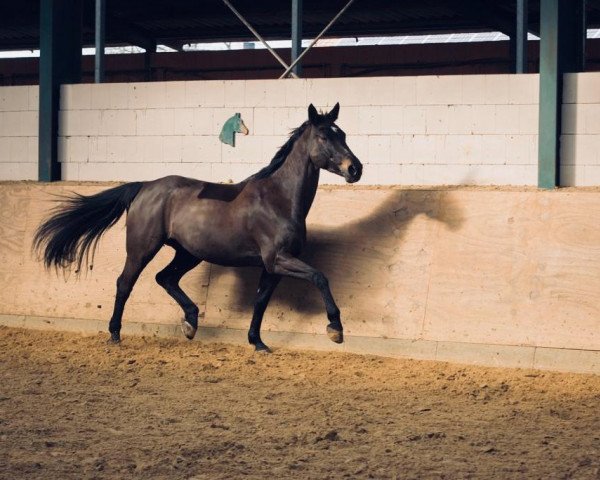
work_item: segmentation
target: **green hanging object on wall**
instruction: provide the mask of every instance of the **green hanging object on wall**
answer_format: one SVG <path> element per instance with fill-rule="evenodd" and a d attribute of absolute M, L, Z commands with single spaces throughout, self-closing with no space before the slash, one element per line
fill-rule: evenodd
<path fill-rule="evenodd" d="M 235 133 L 241 133 L 245 135 L 249 133 L 248 129 L 241 118 L 241 113 L 237 113 L 228 119 L 223 126 L 220 134 L 219 139 L 224 143 L 235 147 Z"/>

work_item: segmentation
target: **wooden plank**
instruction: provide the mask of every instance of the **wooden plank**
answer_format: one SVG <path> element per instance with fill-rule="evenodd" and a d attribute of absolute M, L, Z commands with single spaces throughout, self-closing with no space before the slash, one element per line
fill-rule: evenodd
<path fill-rule="evenodd" d="M 597 293 L 600 289 L 600 230 L 595 219 L 600 212 L 600 196 L 592 193 L 533 192 L 516 194 L 508 192 L 462 192 L 461 196 L 465 220 L 459 230 L 440 236 L 432 265 L 427 314 L 423 335 L 425 339 L 467 342 L 581 348 L 600 348 L 600 304 Z"/>
<path fill-rule="evenodd" d="M 304 258 L 325 272 L 340 307 L 347 335 L 398 339 L 600 350 L 600 223 L 600 196 L 597 191 L 569 190 L 548 192 L 523 189 L 443 189 L 425 190 L 350 188 L 321 189 L 309 218 L 309 247 Z M 109 231 L 100 244 L 93 272 L 80 279 L 46 272 L 29 251 L 33 232 L 48 210 L 50 194 L 76 190 L 87 195 L 107 187 L 23 184 L 0 184 L 0 232 L 4 233 L 0 281 L 9 288 L 0 289 L 0 314 L 74 318 L 108 321 L 114 299 L 115 282 L 124 262 L 124 220 Z M 201 265 L 184 278 L 183 287 L 207 314 L 200 322 L 205 326 L 247 329 L 258 278 L 258 269 L 232 269 Z M 264 328 L 282 335 L 297 333 L 323 333 L 327 321 L 320 296 L 314 287 L 298 280 L 284 280 L 266 313 Z M 170 261 L 172 253 L 165 248 L 143 273 L 126 308 L 125 321 L 176 325 L 181 317 L 179 306 L 154 282 L 154 274 Z M 21 208 L 26 216 L 14 212 Z"/>

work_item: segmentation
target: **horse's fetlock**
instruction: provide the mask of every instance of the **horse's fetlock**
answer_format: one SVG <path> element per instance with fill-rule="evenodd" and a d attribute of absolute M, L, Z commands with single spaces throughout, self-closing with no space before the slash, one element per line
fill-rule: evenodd
<path fill-rule="evenodd" d="M 109 323 L 109 327 L 108 329 L 111 334 L 119 334 L 121 329 L 121 323 L 116 320 L 111 320 Z"/>
<path fill-rule="evenodd" d="M 184 311 L 186 319 L 197 319 L 199 315 L 199 308 L 195 305 L 185 306 Z"/>
<path fill-rule="evenodd" d="M 341 313 L 340 311 L 337 307 L 334 311 L 330 312 L 327 316 L 330 323 L 335 324 L 341 324 Z"/>

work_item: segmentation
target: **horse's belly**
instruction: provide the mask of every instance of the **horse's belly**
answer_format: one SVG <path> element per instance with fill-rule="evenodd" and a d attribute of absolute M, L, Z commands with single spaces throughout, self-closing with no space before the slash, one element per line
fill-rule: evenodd
<path fill-rule="evenodd" d="M 206 261 L 221 266 L 232 267 L 255 266 L 263 266 L 263 261 L 260 255 L 236 256 L 237 257 L 223 256 L 215 255 L 217 256 L 208 256 L 203 259 Z"/>
<path fill-rule="evenodd" d="M 175 229 L 171 234 L 171 238 L 176 241 L 189 252 L 198 258 L 216 264 L 229 266 L 258 265 L 262 264 L 259 248 L 248 234 L 240 229 L 227 225 L 220 225 L 218 219 L 209 226 L 205 224 L 201 228 L 198 224 L 188 225 L 184 228 Z"/>
<path fill-rule="evenodd" d="M 259 250 L 246 242 L 240 242 L 239 238 L 232 237 L 224 239 L 222 235 L 216 238 L 212 235 L 204 235 L 201 242 L 191 242 L 187 245 L 183 245 L 187 250 L 198 258 L 216 264 L 227 266 L 260 265 L 262 262 Z"/>

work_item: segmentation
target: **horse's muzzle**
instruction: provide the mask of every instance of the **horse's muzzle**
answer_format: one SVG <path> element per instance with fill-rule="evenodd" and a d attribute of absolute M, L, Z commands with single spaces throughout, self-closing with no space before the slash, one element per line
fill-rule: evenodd
<path fill-rule="evenodd" d="M 354 183 L 359 181 L 362 175 L 362 164 L 357 161 L 351 164 L 347 169 L 345 176 L 347 183 Z"/>

